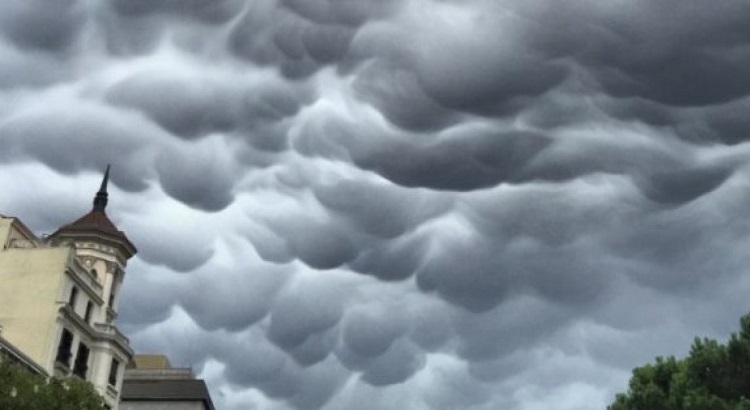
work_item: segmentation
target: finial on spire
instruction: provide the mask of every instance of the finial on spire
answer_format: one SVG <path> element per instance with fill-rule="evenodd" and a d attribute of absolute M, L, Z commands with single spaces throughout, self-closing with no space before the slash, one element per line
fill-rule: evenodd
<path fill-rule="evenodd" d="M 108 197 L 107 188 L 109 176 L 110 168 L 109 163 L 106 168 L 104 176 L 99 190 L 96 195 L 94 199 L 93 206 L 94 211 L 99 211 L 104 212 L 106 206 L 108 201 Z"/>

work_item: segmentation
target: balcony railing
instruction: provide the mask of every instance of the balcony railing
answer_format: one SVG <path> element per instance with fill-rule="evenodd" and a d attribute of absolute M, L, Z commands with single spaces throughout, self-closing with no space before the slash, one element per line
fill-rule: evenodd
<path fill-rule="evenodd" d="M 94 328 L 101 334 L 109 335 L 114 337 L 114 338 L 118 339 L 125 344 L 129 344 L 129 339 L 123 334 L 118 330 L 116 326 L 110 324 L 100 323 L 95 323 Z"/>

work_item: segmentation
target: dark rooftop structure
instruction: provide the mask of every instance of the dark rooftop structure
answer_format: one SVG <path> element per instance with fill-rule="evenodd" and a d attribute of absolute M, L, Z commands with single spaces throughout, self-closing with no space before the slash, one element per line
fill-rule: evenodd
<path fill-rule="evenodd" d="M 138 408 L 137 406 L 128 407 L 125 402 L 193 402 L 202 404 L 204 410 L 215 410 L 205 383 L 203 380 L 194 379 L 130 380 L 126 378 L 123 384 L 123 388 L 121 394 L 121 409 Z"/>
<path fill-rule="evenodd" d="M 204 381 L 195 378 L 190 369 L 172 368 L 165 356 L 157 355 L 136 355 L 133 361 L 125 373 L 120 399 L 120 410 L 138 410 L 153 409 L 166 410 L 170 409 L 189 410 L 215 410 L 209 391 Z"/>

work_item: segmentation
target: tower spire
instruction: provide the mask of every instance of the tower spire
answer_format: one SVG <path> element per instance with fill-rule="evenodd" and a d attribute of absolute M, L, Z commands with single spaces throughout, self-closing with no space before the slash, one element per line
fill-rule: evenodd
<path fill-rule="evenodd" d="M 109 163 L 106 168 L 105 172 L 99 191 L 97 192 L 93 202 L 93 210 L 96 211 L 104 212 L 106 206 L 108 201 L 108 197 L 107 188 L 109 176 L 110 168 Z"/>

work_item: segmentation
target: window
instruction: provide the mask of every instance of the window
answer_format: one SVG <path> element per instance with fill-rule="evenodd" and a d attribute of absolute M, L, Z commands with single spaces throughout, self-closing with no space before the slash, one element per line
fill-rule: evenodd
<path fill-rule="evenodd" d="M 71 350 L 73 339 L 73 335 L 68 329 L 63 329 L 56 357 L 56 362 L 60 363 L 68 367 L 70 364 Z"/>
<path fill-rule="evenodd" d="M 93 309 L 93 305 L 91 301 L 88 301 L 86 307 L 84 319 L 86 322 L 90 324 L 90 322 L 92 314 Z"/>
<path fill-rule="evenodd" d="M 89 349 L 84 343 L 79 343 L 78 351 L 75 362 L 73 370 L 73 374 L 85 380 L 88 367 Z"/>
<path fill-rule="evenodd" d="M 111 362 L 109 377 L 108 381 L 110 385 L 115 386 L 117 385 L 118 373 L 120 364 L 119 361 L 113 358 Z"/>
<path fill-rule="evenodd" d="M 73 286 L 70 293 L 69 298 L 68 304 L 75 310 L 75 306 L 77 299 L 78 293 L 78 289 L 74 286 Z"/>

